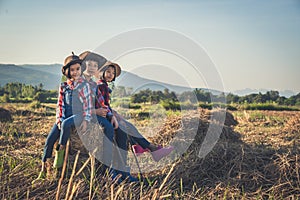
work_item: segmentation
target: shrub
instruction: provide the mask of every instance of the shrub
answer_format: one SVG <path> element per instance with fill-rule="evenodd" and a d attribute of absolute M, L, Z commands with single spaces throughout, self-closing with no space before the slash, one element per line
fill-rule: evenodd
<path fill-rule="evenodd" d="M 162 100 L 160 104 L 167 110 L 181 110 L 181 107 L 179 102 L 177 102 L 170 100 L 164 100 L 163 102 Z"/>
<path fill-rule="evenodd" d="M 2 97 L 1 100 L 1 102 L 6 103 L 10 102 L 10 100 L 9 95 L 5 93 Z"/>
<path fill-rule="evenodd" d="M 41 103 L 38 101 L 33 101 L 29 106 L 30 108 L 35 109 L 40 108 L 41 107 Z"/>
<path fill-rule="evenodd" d="M 295 107 L 287 106 L 282 106 L 275 104 L 265 103 L 263 104 L 246 104 L 241 106 L 242 109 L 247 110 L 267 110 L 282 111 L 286 110 L 287 111 L 298 111 L 299 109 Z"/>

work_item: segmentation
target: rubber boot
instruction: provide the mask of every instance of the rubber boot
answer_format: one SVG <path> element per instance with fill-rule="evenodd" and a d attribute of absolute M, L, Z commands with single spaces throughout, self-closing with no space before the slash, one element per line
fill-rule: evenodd
<path fill-rule="evenodd" d="M 133 151 L 137 156 L 139 156 L 143 154 L 145 152 L 149 152 L 150 150 L 149 149 L 145 149 L 140 146 L 141 145 L 136 144 L 134 145 L 132 145 Z"/>
<path fill-rule="evenodd" d="M 33 184 L 41 180 L 45 180 L 46 176 L 46 172 L 45 171 L 41 171 L 39 174 L 39 175 L 36 179 L 32 181 L 32 185 Z"/>
<path fill-rule="evenodd" d="M 168 146 L 170 147 L 159 147 L 159 149 L 155 151 L 151 152 L 153 159 L 157 162 L 163 158 L 164 157 L 170 154 L 174 149 L 174 147 L 172 146 Z"/>
<path fill-rule="evenodd" d="M 64 156 L 65 150 L 64 149 L 62 150 L 56 150 L 55 153 L 55 157 L 53 165 L 54 168 L 61 168 L 63 165 L 64 160 Z"/>

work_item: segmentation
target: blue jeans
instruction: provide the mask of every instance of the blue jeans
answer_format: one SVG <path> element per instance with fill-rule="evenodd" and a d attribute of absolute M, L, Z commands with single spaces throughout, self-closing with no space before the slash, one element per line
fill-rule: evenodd
<path fill-rule="evenodd" d="M 46 162 L 47 158 L 51 158 L 55 142 L 59 139 L 59 144 L 62 145 L 66 145 L 67 142 L 70 136 L 71 128 L 77 126 L 75 127 L 79 127 L 82 121 L 82 114 L 77 114 L 79 115 L 73 115 L 65 119 L 61 124 L 61 130 L 59 130 L 57 124 L 54 124 L 46 140 L 46 142 L 44 148 L 44 153 L 42 159 L 43 162 Z"/>
<path fill-rule="evenodd" d="M 97 120 L 101 127 L 102 126 L 104 129 L 103 146 L 103 163 L 108 166 L 110 167 L 112 163 L 113 147 L 112 149 L 113 145 L 114 129 L 112 125 L 105 117 L 97 116 Z"/>
<path fill-rule="evenodd" d="M 126 133 L 119 128 L 118 128 L 115 135 L 116 145 L 114 151 L 116 151 L 116 153 L 114 159 L 117 166 L 115 166 L 118 170 L 125 171 L 126 169 L 127 164 L 128 148 L 128 138 Z"/>

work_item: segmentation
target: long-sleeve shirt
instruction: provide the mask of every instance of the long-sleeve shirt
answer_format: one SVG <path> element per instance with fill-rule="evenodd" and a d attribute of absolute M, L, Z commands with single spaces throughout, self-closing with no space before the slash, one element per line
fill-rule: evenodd
<path fill-rule="evenodd" d="M 65 118 L 66 120 L 66 107 L 64 99 L 65 98 L 66 90 L 78 90 L 79 99 L 82 104 L 82 111 L 83 119 L 89 122 L 91 120 L 92 116 L 93 102 L 92 104 L 91 90 L 89 84 L 82 78 L 81 78 L 75 82 L 68 79 L 67 82 L 62 83 L 59 89 L 58 100 L 57 104 L 56 117 L 56 122 L 57 124 L 61 123 Z"/>
<path fill-rule="evenodd" d="M 98 105 L 97 106 L 103 107 L 103 106 L 107 107 L 110 111 L 111 113 L 112 111 L 112 110 L 110 106 L 110 96 L 111 90 L 108 86 L 107 82 L 103 80 L 101 80 L 101 79 L 97 81 L 97 92 L 99 97 L 98 101 Z M 101 97 L 100 95 L 101 93 Z M 97 101 L 96 102 L 97 104 Z"/>

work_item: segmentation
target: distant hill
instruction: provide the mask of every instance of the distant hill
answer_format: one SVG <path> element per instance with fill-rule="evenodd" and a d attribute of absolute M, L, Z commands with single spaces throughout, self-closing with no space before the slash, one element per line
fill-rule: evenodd
<path fill-rule="evenodd" d="M 36 85 L 42 83 L 45 89 L 57 89 L 59 84 L 58 84 L 61 79 L 61 64 L 41 65 L 24 65 L 4 64 L 0 64 L 0 83 L 2 86 L 9 82 L 19 82 L 27 84 Z M 146 89 L 148 88 L 152 90 L 163 90 L 167 88 L 171 91 L 175 91 L 176 93 L 180 93 L 184 91 L 190 91 L 192 88 L 185 87 L 164 83 L 157 81 L 144 78 L 129 72 L 123 71 L 116 81 L 116 86 L 123 86 L 133 88 L 133 91 L 137 90 Z M 215 90 L 210 90 L 214 94 L 220 94 L 220 92 Z M 207 88 L 203 90 L 208 90 Z"/>
<path fill-rule="evenodd" d="M 254 94 L 254 93 L 258 94 L 260 92 L 264 94 L 265 93 L 268 91 L 270 91 L 270 89 L 254 89 L 246 88 L 242 90 L 237 90 L 231 93 L 241 96 L 244 96 L 250 94 Z M 288 98 L 291 96 L 295 95 L 296 93 L 290 90 L 286 90 L 282 91 L 278 91 L 280 95 L 280 96 L 284 96 Z"/>
<path fill-rule="evenodd" d="M 169 91 L 173 91 L 177 93 L 181 93 L 185 91 L 191 91 L 195 89 L 196 88 L 192 88 L 181 86 L 170 84 L 144 78 L 132 73 L 124 71 L 123 70 L 120 76 L 116 81 L 116 85 L 124 86 L 128 87 L 133 88 L 133 91 L 143 90 L 148 88 L 152 90 L 163 90 L 168 87 Z M 215 95 L 218 95 L 222 92 L 215 90 L 211 90 L 204 88 L 200 88 L 203 90 L 210 92 Z"/>
<path fill-rule="evenodd" d="M 149 88 L 149 89 L 154 90 L 163 90 L 166 88 L 167 88 L 171 91 L 176 91 L 174 92 L 180 93 L 184 91 L 188 91 L 192 89 L 188 89 L 190 88 L 175 85 L 164 83 L 157 81 L 144 78 L 132 73 L 124 71 L 123 70 L 120 76 L 116 81 L 116 85 L 124 86 L 128 87 L 133 88 L 133 91 L 136 91 Z"/>
<path fill-rule="evenodd" d="M 57 89 L 62 76 L 58 72 L 58 68 L 60 71 L 61 65 L 57 64 L 49 65 L 24 65 L 4 64 L 0 64 L 0 82 L 1 86 L 5 85 L 6 83 L 13 82 L 19 82 L 27 84 L 36 85 L 40 83 L 42 83 L 43 84 L 45 89 Z"/>
<path fill-rule="evenodd" d="M 25 65 L 21 65 L 19 66 L 27 69 L 34 70 L 35 70 L 43 72 L 45 72 L 57 75 L 61 75 L 61 70 L 62 64 L 58 64 L 42 65 L 44 64 L 38 65 L 33 65 L 27 64 Z"/>
<path fill-rule="evenodd" d="M 62 64 L 52 64 L 46 65 L 42 64 L 38 65 L 32 65 L 28 64 L 24 65 L 4 64 L 0 64 L 0 85 L 2 86 L 10 82 L 19 82 L 27 84 L 36 85 L 42 83 L 45 89 L 57 89 L 62 76 L 61 73 L 61 68 Z M 123 70 L 121 74 L 116 81 L 116 86 L 123 86 L 133 88 L 133 91 L 137 91 L 143 89 L 159 90 L 163 90 L 167 88 L 171 91 L 175 91 L 176 93 L 180 93 L 184 91 L 190 91 L 191 88 L 175 85 L 170 84 L 144 78 L 132 73 Z M 247 89 L 233 91 L 232 93 L 237 95 L 242 96 L 255 93 L 265 93 L 271 89 L 253 89 L 245 88 Z M 289 97 L 295 95 L 294 91 L 289 90 L 279 91 L 281 96 Z M 221 92 L 216 90 L 212 90 L 200 88 L 210 92 L 216 95 L 220 94 Z"/>

